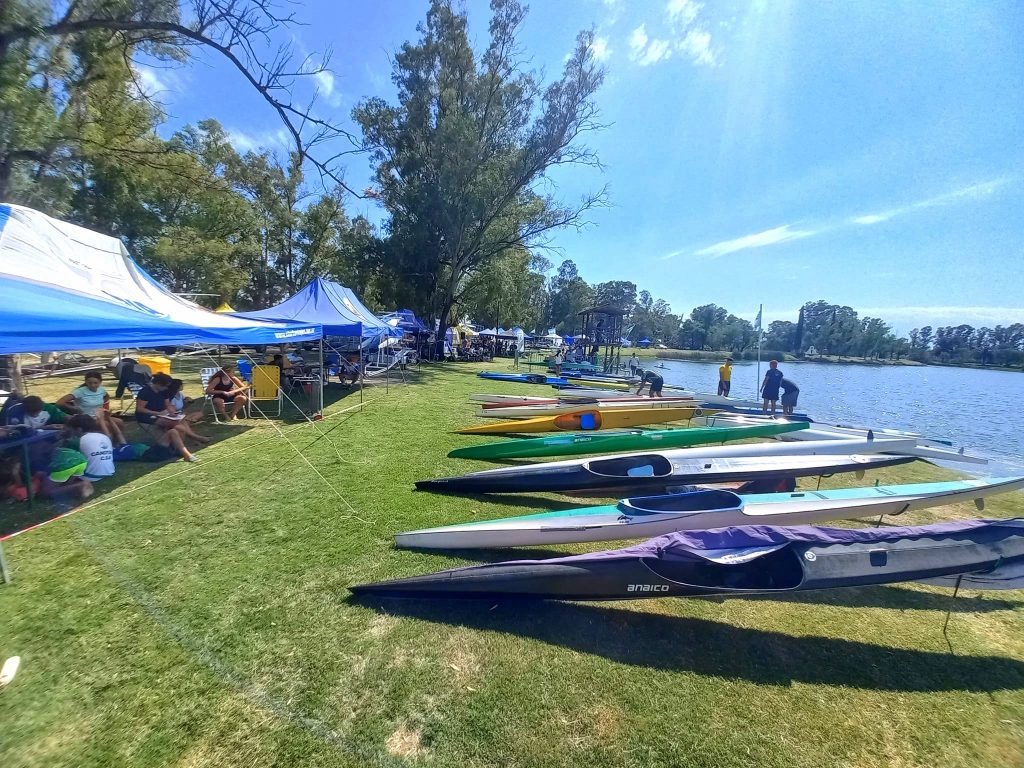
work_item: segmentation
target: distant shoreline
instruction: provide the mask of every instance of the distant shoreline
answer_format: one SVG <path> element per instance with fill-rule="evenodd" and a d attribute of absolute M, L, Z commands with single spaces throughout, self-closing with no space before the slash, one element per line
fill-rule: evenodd
<path fill-rule="evenodd" d="M 1003 371 L 1018 373 L 1024 372 L 1024 367 L 985 365 L 974 363 L 930 362 L 926 363 L 904 358 L 898 360 L 878 359 L 865 360 L 860 358 L 817 355 L 800 358 L 787 355 L 779 361 L 789 364 L 798 364 L 807 362 L 842 365 L 855 365 L 873 367 L 893 366 L 898 367 L 940 367 Z M 723 361 L 728 352 L 710 352 L 694 350 L 638 350 L 638 356 L 642 358 L 654 358 L 667 362 L 705 362 L 710 363 Z M 754 362 L 756 361 L 739 357 L 736 362 Z M 770 358 L 762 356 L 762 362 L 767 362 Z"/>

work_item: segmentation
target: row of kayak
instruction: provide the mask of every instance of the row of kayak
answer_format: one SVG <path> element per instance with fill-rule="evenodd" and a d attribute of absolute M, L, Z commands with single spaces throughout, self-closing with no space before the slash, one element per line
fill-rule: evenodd
<path fill-rule="evenodd" d="M 520 426 L 545 419 L 577 432 L 469 446 L 451 452 L 458 458 L 501 459 L 597 454 L 589 457 L 510 466 L 418 482 L 418 489 L 455 493 L 501 493 L 557 491 L 622 493 L 617 503 L 458 523 L 396 534 L 395 546 L 423 550 L 467 550 L 649 539 L 641 544 L 614 550 L 542 560 L 519 560 L 445 570 L 435 573 L 351 587 L 354 593 L 389 597 L 438 598 L 595 600 L 790 592 L 910 581 L 985 589 L 1024 587 L 1024 520 L 979 520 L 901 528 L 830 529 L 811 526 L 830 521 L 893 515 L 972 500 L 980 510 L 989 496 L 1024 488 L 1024 477 L 776 493 L 736 492 L 710 486 L 736 482 L 759 488 L 798 478 L 852 472 L 861 479 L 866 471 L 928 458 L 985 463 L 941 441 L 910 433 L 744 415 L 736 406 L 707 412 L 685 394 L 656 404 L 602 393 L 565 396 L 560 388 L 558 398 L 522 398 L 518 396 L 474 396 L 485 416 L 502 415 Z M 597 431 L 625 413 L 657 418 L 689 411 L 685 419 L 702 426 L 681 429 Z M 775 438 L 765 443 L 725 445 L 751 436 Z"/>

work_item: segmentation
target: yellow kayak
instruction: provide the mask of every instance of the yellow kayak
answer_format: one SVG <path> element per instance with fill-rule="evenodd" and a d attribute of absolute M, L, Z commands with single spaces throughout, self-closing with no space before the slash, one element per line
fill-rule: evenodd
<path fill-rule="evenodd" d="M 707 409 L 688 407 L 671 407 L 652 409 L 583 409 L 573 412 L 513 421 L 484 424 L 465 428 L 457 431 L 464 434 L 485 434 L 530 433 L 564 431 L 573 432 L 620 428 L 687 420 L 711 412 Z"/>

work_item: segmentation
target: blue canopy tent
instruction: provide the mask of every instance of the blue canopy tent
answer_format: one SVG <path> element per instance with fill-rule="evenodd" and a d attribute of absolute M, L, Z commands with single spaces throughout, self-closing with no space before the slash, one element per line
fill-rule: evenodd
<path fill-rule="evenodd" d="M 274 306 L 261 310 L 236 314 L 236 316 L 253 319 L 316 323 L 322 327 L 324 336 L 350 337 L 360 340 L 361 349 L 372 349 L 379 345 L 382 339 L 399 338 L 403 335 L 402 331 L 389 325 L 367 309 L 351 290 L 335 282 L 317 277 L 293 296 Z M 321 342 L 321 359 L 323 355 L 323 346 Z"/>
<path fill-rule="evenodd" d="M 430 328 L 419 319 L 411 310 L 405 309 L 400 309 L 393 312 L 381 315 L 380 318 L 392 328 L 397 328 L 407 333 L 418 334 L 430 334 Z"/>
<path fill-rule="evenodd" d="M 0 205 L 0 353 L 135 347 L 175 346 L 185 344 L 232 345 L 260 345 L 320 339 L 321 331 L 317 323 L 272 323 L 249 320 L 213 312 L 168 291 L 136 264 L 128 254 L 120 240 L 73 225 L 20 206 Z"/>
<path fill-rule="evenodd" d="M 645 337 L 637 342 L 637 346 L 641 348 L 645 348 L 649 347 L 652 342 L 650 339 Z"/>
<path fill-rule="evenodd" d="M 235 313 L 236 317 L 264 320 L 316 323 L 322 326 L 324 335 L 367 338 L 400 335 L 398 331 L 376 316 L 362 304 L 351 290 L 335 282 L 320 278 L 316 278 L 294 295 L 282 302 L 266 309 L 242 313 Z"/>

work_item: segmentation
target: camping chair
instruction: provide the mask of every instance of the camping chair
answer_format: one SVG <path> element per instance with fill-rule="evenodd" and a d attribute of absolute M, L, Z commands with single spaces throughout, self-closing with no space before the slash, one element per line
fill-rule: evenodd
<path fill-rule="evenodd" d="M 277 401 L 277 414 L 271 414 L 280 417 L 283 411 L 284 393 L 280 385 L 281 369 L 275 365 L 255 365 L 252 370 L 252 387 L 248 406 L 251 414 L 252 405 L 256 401 Z"/>
<path fill-rule="evenodd" d="M 201 385 L 203 389 L 204 395 L 203 412 L 205 413 L 206 406 L 209 405 L 216 423 L 221 423 L 217 409 L 213 402 L 213 397 L 206 392 L 210 380 L 220 369 L 219 367 L 201 368 L 200 373 Z"/>
<path fill-rule="evenodd" d="M 236 364 L 239 375 L 245 382 L 251 385 L 252 383 L 253 364 L 248 360 L 243 358 L 244 359 L 238 359 Z"/>

